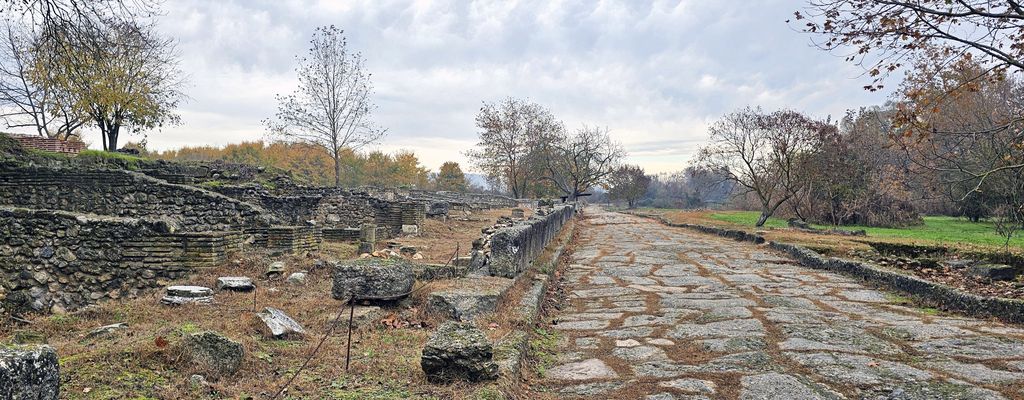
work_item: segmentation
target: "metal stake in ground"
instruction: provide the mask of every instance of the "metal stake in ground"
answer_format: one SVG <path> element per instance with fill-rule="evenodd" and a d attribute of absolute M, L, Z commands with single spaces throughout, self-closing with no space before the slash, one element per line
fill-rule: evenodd
<path fill-rule="evenodd" d="M 348 327 L 348 334 L 346 356 L 345 371 L 348 372 L 350 363 L 351 345 L 352 339 L 353 323 L 354 317 L 355 295 L 351 296 L 349 301 L 350 305 L 350 315 Z"/>

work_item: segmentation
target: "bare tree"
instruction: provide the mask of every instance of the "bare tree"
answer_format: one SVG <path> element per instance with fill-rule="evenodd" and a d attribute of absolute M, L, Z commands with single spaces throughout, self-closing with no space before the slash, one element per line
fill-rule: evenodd
<path fill-rule="evenodd" d="M 491 181 L 504 188 L 515 197 L 525 197 L 529 188 L 543 176 L 545 166 L 542 151 L 544 145 L 558 139 L 563 136 L 564 128 L 549 110 L 538 104 L 514 98 L 507 98 L 495 103 L 484 103 L 476 117 L 476 125 L 480 130 L 477 148 L 466 153 L 476 167 L 482 170 Z"/>
<path fill-rule="evenodd" d="M 0 114 L 8 128 L 32 128 L 42 137 L 66 139 L 77 134 L 76 129 L 89 122 L 88 116 L 75 109 L 67 95 L 47 86 L 47 75 L 40 70 L 33 46 L 36 41 L 28 28 L 7 21 L 5 28 L 1 33 L 3 42 L 0 48 Z"/>
<path fill-rule="evenodd" d="M 644 196 L 653 179 L 645 173 L 642 167 L 635 165 L 622 165 L 614 170 L 608 177 L 607 185 L 609 190 L 609 197 L 614 200 L 623 200 L 627 202 L 628 208 L 634 208 L 640 198 Z"/>
<path fill-rule="evenodd" d="M 308 55 L 297 59 L 299 65 L 296 69 L 299 85 L 295 92 L 286 96 L 277 95 L 278 110 L 274 118 L 263 121 L 270 136 L 279 140 L 312 144 L 325 149 L 334 160 L 335 186 L 341 186 L 342 163 L 341 158 L 346 149 L 355 150 L 378 141 L 386 134 L 386 130 L 378 127 L 370 121 L 370 116 L 376 107 L 372 100 L 373 87 L 361 54 L 349 50 L 343 30 L 332 25 L 317 28 L 311 41 L 311 47 Z"/>
<path fill-rule="evenodd" d="M 802 12 L 795 12 L 796 20 L 806 21 L 803 29 L 807 32 L 823 36 L 824 40 L 815 44 L 828 51 L 845 51 L 846 59 L 864 67 L 875 80 L 874 84 L 866 87 L 869 91 L 881 88 L 881 81 L 891 73 L 917 60 L 926 59 L 933 65 L 947 65 L 965 56 L 972 56 L 985 62 L 987 72 L 1004 72 L 1008 70 L 1024 70 L 1024 19 L 1024 7 L 1020 1 L 1006 0 L 809 0 L 809 7 Z"/>
<path fill-rule="evenodd" d="M 800 174 L 801 158 L 815 148 L 815 137 L 822 124 L 796 112 L 784 110 L 766 114 L 760 108 L 754 109 L 749 107 L 726 115 L 710 127 L 710 143 L 698 153 L 698 165 L 707 169 L 726 171 L 732 180 L 745 189 L 745 193 L 753 193 L 760 203 L 761 213 L 756 225 L 760 227 L 784 204 L 803 188 L 804 183 Z"/>
<path fill-rule="evenodd" d="M 543 144 L 542 156 L 547 172 L 544 178 L 560 189 L 570 200 L 574 200 L 585 191 L 600 183 L 613 172 L 625 153 L 620 145 L 611 140 L 607 129 L 584 126 L 571 136 L 566 135 L 545 140 Z"/>

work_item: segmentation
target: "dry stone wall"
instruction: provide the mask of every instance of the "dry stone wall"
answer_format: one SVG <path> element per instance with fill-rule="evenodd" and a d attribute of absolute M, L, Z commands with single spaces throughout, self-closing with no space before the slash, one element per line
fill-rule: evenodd
<path fill-rule="evenodd" d="M 543 251 L 546 246 L 556 237 L 563 227 L 575 214 L 575 204 L 565 204 L 553 207 L 544 215 L 537 214 L 510 227 L 503 228 L 498 230 L 490 236 L 490 254 L 486 257 L 485 267 L 490 275 L 510 278 L 514 278 L 527 269 L 531 264 Z"/>
<path fill-rule="evenodd" d="M 178 223 L 183 231 L 191 232 L 237 230 L 247 227 L 271 225 L 273 218 L 259 207 L 217 193 L 186 185 L 173 184 L 130 171 L 98 169 L 90 170 L 65 168 L 29 167 L 8 163 L 0 165 L 0 204 L 36 209 L 58 210 L 123 217 L 164 217 Z"/>
<path fill-rule="evenodd" d="M 0 207 L 0 274 L 3 278 L 0 288 L 0 313 L 73 309 L 102 300 L 138 295 L 141 290 L 164 286 L 171 280 L 183 277 L 194 268 L 216 265 L 225 261 L 226 255 L 243 247 L 245 235 L 237 231 L 190 233 L 161 233 L 159 220 L 88 215 L 61 211 L 47 211 Z"/>
<path fill-rule="evenodd" d="M 289 224 L 302 225 L 311 223 L 323 229 L 356 228 L 365 223 L 371 223 L 385 227 L 390 235 L 395 235 L 402 231 L 402 225 L 420 225 L 425 218 L 426 204 L 422 202 L 403 197 L 397 196 L 390 192 L 372 191 L 355 191 L 339 188 L 317 187 L 294 187 L 271 191 L 255 185 L 227 186 L 212 188 L 220 193 L 244 201 L 260 205 L 274 214 L 276 218 Z"/>

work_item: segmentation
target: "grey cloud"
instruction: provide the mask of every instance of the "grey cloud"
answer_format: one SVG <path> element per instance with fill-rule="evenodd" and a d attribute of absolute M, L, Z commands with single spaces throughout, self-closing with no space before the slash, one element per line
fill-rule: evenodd
<path fill-rule="evenodd" d="M 389 139 L 380 148 L 411 147 L 431 168 L 446 158 L 465 162 L 462 152 L 475 141 L 474 115 L 481 103 L 506 96 L 525 97 L 548 106 L 571 127 L 584 123 L 607 127 L 632 153 L 630 160 L 657 170 L 681 169 L 706 136 L 705 125 L 727 111 L 750 104 L 772 108 L 788 106 L 823 116 L 841 114 L 844 109 L 884 101 L 884 94 L 863 92 L 858 70 L 838 58 L 809 47 L 809 39 L 782 22 L 804 3 L 800 0 L 644 1 L 446 1 L 424 2 L 388 1 L 231 1 L 180 0 L 165 3 L 166 15 L 160 22 L 163 31 L 179 39 L 184 69 L 194 78 L 189 101 L 182 110 L 185 125 L 150 134 L 150 143 L 159 148 L 193 144 L 219 144 L 261 138 L 260 120 L 269 117 L 275 108 L 273 94 L 288 92 L 293 85 L 294 56 L 304 53 L 313 27 L 332 23 L 346 30 L 350 45 L 364 53 L 377 87 L 378 123 L 390 129 Z"/>

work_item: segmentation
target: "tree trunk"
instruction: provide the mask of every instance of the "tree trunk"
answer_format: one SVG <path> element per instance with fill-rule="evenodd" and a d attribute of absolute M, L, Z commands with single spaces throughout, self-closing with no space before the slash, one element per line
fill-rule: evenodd
<path fill-rule="evenodd" d="M 112 124 L 108 126 L 108 141 L 109 149 L 107 150 L 112 152 L 118 149 L 117 145 L 118 141 L 119 132 L 120 124 Z"/>
<path fill-rule="evenodd" d="M 341 171 L 340 154 L 336 151 L 334 155 L 334 169 L 335 187 L 341 187 L 341 183 L 340 178 Z"/>
<path fill-rule="evenodd" d="M 762 227 L 766 222 L 771 215 L 770 211 L 764 210 L 761 214 L 755 226 L 758 227 Z"/>

